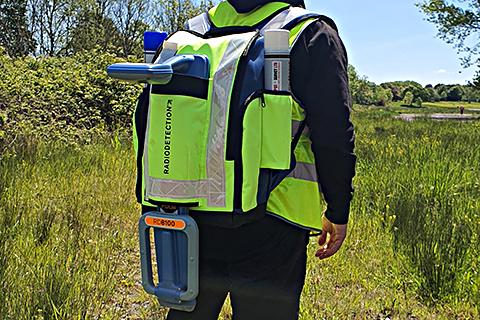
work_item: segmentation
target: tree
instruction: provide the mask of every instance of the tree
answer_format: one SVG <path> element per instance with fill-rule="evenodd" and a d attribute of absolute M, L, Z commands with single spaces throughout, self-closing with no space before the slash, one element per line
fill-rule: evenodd
<path fill-rule="evenodd" d="M 34 51 L 35 45 L 32 34 L 28 29 L 27 12 L 27 4 L 26 0 L 0 0 L 0 46 L 4 47 L 8 55 L 12 57 L 25 56 Z"/>
<path fill-rule="evenodd" d="M 420 9 L 427 15 L 427 20 L 437 25 L 440 37 L 449 43 L 454 44 L 459 51 L 467 54 L 464 60 L 465 63 L 478 62 L 478 60 L 472 61 L 473 57 L 480 53 L 480 38 L 478 37 L 480 29 L 480 1 L 476 0 L 428 0 L 419 4 Z"/>
<path fill-rule="evenodd" d="M 370 81 L 364 76 L 359 76 L 355 68 L 351 64 L 348 68 L 348 72 L 351 94 L 353 104 L 354 103 L 364 105 L 369 105 L 376 104 L 377 100 L 376 101 L 377 95 L 375 91 L 376 89 L 376 84 Z"/>
<path fill-rule="evenodd" d="M 413 102 L 414 98 L 414 97 L 413 93 L 408 91 L 409 92 L 406 92 L 403 99 L 403 103 L 408 106 L 411 106 Z"/>
<path fill-rule="evenodd" d="M 391 92 L 392 96 L 392 101 L 398 101 L 402 100 L 401 93 L 402 95 L 402 90 L 400 85 L 398 83 L 394 82 L 389 82 L 385 83 L 382 83 L 381 86 L 382 87 L 389 90 Z"/>
<path fill-rule="evenodd" d="M 439 36 L 448 43 L 453 44 L 461 55 L 464 66 L 480 65 L 480 61 L 479 57 L 480 53 L 480 1 L 476 0 L 425 0 L 417 5 L 427 16 L 427 20 L 433 23 L 437 26 L 439 32 Z M 476 74 L 473 83 L 476 87 L 480 88 L 480 69 Z"/>
<path fill-rule="evenodd" d="M 428 98 L 423 101 L 436 102 L 441 100 L 440 96 L 437 92 L 433 87 L 426 87 L 426 97 Z"/>
<path fill-rule="evenodd" d="M 360 79 L 358 73 L 353 65 L 348 65 L 348 69 L 347 69 L 349 81 L 350 89 L 350 96 L 352 97 L 353 103 L 358 103 L 356 98 L 358 95 L 360 84 Z"/>
<path fill-rule="evenodd" d="M 104 50 L 118 52 L 118 46 L 121 37 L 115 25 L 110 16 L 112 11 L 113 0 L 84 0 L 78 2 L 77 19 L 76 24 L 71 33 L 67 48 L 68 53 L 74 53 L 86 50 L 92 50 L 97 47 L 103 48 Z"/>
<path fill-rule="evenodd" d="M 423 101 L 421 97 L 417 97 L 414 102 L 415 106 L 421 108 L 423 103 Z"/>
<path fill-rule="evenodd" d="M 37 44 L 36 53 L 43 55 L 54 56 L 66 53 L 67 45 L 71 36 L 71 32 L 74 28 L 77 17 L 75 13 L 78 6 L 78 2 L 74 0 L 28 0 L 29 25 Z"/>
<path fill-rule="evenodd" d="M 391 101 L 392 103 L 393 96 L 392 91 L 381 86 L 375 86 L 374 92 L 373 103 L 378 106 L 387 106 Z"/>
<path fill-rule="evenodd" d="M 448 90 L 449 90 L 451 86 L 442 84 L 437 84 L 434 88 L 438 94 L 440 98 L 440 100 L 444 101 L 447 100 L 447 96 Z"/>
<path fill-rule="evenodd" d="M 166 0 L 164 1 L 160 1 L 155 7 L 155 14 L 153 18 L 153 24 L 161 30 L 171 33 L 183 28 L 188 20 L 193 17 L 204 12 L 213 6 L 213 0 L 202 0 L 198 2 L 194 0 Z"/>
<path fill-rule="evenodd" d="M 168 0 L 164 1 L 150 0 L 23 0 L 28 2 L 29 29 L 33 34 L 37 44 L 36 54 L 53 56 L 60 55 L 69 55 L 79 51 L 88 50 L 98 47 L 115 52 L 120 55 L 142 55 L 142 46 L 143 32 L 149 29 L 173 32 L 184 27 L 186 21 L 192 17 L 204 11 L 214 3 L 209 0 Z"/>
<path fill-rule="evenodd" d="M 478 90 L 478 88 L 471 84 L 467 85 L 469 86 L 464 86 L 463 89 L 463 95 L 462 97 L 464 101 L 470 102 L 474 102 L 478 101 L 480 94 L 480 90 Z"/>
<path fill-rule="evenodd" d="M 447 100 L 450 101 L 461 101 L 462 99 L 463 94 L 463 90 L 461 86 L 454 86 L 448 91 L 447 96 Z"/>

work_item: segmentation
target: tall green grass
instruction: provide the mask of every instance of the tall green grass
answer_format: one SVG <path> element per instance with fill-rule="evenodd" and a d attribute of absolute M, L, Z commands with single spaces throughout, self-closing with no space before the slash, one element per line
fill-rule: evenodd
<path fill-rule="evenodd" d="M 51 143 L 42 144 L 18 157 L 3 159 L 0 166 L 1 183 L 0 198 L 0 319 L 84 319 L 109 310 L 108 305 L 115 291 L 118 262 L 122 260 L 125 252 L 133 242 L 128 242 L 135 230 L 128 217 L 136 213 L 132 198 L 133 165 L 131 151 L 115 144 L 100 144 L 77 147 L 63 147 Z"/>
<path fill-rule="evenodd" d="M 439 122 L 426 120 L 411 122 L 393 119 L 394 110 L 357 107 L 354 116 L 357 136 L 356 151 L 358 156 L 357 175 L 355 179 L 356 192 L 352 205 L 348 239 L 339 253 L 329 260 L 320 262 L 312 257 L 317 245 L 311 240 L 309 264 L 306 283 L 302 298 L 301 319 L 442 319 L 478 319 L 480 300 L 480 238 L 480 149 L 476 147 L 480 138 L 480 122 Z"/>
<path fill-rule="evenodd" d="M 406 123 L 399 120 L 386 120 L 380 123 L 365 119 L 363 126 L 359 124 L 360 139 L 358 153 L 360 160 L 359 170 L 361 174 L 357 182 L 361 193 L 359 197 L 372 197 L 372 208 L 380 217 L 387 228 L 392 228 L 395 249 L 407 256 L 421 275 L 420 294 L 431 302 L 441 300 L 472 300 L 480 304 L 478 268 L 480 217 L 480 149 L 475 147 L 480 138 L 480 122 L 461 123 L 425 121 Z"/>
<path fill-rule="evenodd" d="M 424 120 L 409 123 L 392 119 L 392 111 L 358 108 L 354 114 L 357 133 L 358 174 L 355 180 L 356 192 L 352 207 L 348 238 L 339 254 L 321 263 L 312 256 L 317 246 L 313 238 L 309 247 L 310 256 L 300 313 L 302 319 L 453 319 L 475 319 L 479 317 L 480 267 L 480 149 L 476 146 L 480 138 L 480 122 L 440 122 Z M 134 199 L 134 163 L 130 143 L 115 139 L 103 139 L 87 145 L 65 147 L 61 144 L 36 142 L 17 147 L 18 155 L 1 158 L 0 168 L 0 319 L 164 319 L 167 312 L 141 290 L 136 228 L 139 211 Z M 226 306 L 220 319 L 231 319 Z"/>

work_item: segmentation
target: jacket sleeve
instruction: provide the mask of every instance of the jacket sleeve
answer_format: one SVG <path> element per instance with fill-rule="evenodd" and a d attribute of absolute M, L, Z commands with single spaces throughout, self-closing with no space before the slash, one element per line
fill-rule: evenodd
<path fill-rule="evenodd" d="M 354 129 L 350 119 L 351 102 L 349 90 L 347 67 L 348 63 L 345 47 L 339 37 L 335 26 L 331 20 L 324 21 L 320 20 L 309 25 L 300 37 L 292 50 L 292 57 L 291 80 L 293 93 L 299 99 L 306 111 L 306 123 L 310 130 L 312 145 L 320 186 L 327 204 L 326 216 L 332 223 L 343 224 L 348 223 L 349 212 L 353 191 L 352 180 L 355 174 L 356 157 L 354 153 Z"/>

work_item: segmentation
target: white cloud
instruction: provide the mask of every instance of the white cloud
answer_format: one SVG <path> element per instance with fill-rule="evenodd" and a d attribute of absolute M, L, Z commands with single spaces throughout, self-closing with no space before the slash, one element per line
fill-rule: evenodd
<path fill-rule="evenodd" d="M 435 72 L 438 74 L 443 74 L 448 73 L 448 71 L 444 69 L 440 69 Z"/>

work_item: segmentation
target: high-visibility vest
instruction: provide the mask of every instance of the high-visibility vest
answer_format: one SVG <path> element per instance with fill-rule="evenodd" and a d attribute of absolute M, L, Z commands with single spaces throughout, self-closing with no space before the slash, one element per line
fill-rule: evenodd
<path fill-rule="evenodd" d="M 249 13 L 239 14 L 226 0 L 212 9 L 188 21 L 186 30 L 174 33 L 166 40 L 177 44 L 177 55 L 197 54 L 207 56 L 211 73 L 209 79 L 181 77 L 174 78 L 168 85 L 152 85 L 150 89 L 149 104 L 143 154 L 137 154 L 143 161 L 142 188 L 142 204 L 153 206 L 166 203 L 189 206 L 196 211 L 225 212 L 236 214 L 246 214 L 259 205 L 267 203 L 267 211 L 293 224 L 312 230 L 320 230 L 324 205 L 320 192 L 308 128 L 305 124 L 305 111 L 291 92 L 264 90 L 264 59 L 263 35 L 265 30 L 282 28 L 290 31 L 290 43 L 291 49 L 307 26 L 320 18 L 319 14 L 281 2 L 269 3 Z M 230 135 L 238 136 L 236 145 L 229 145 Z"/>

